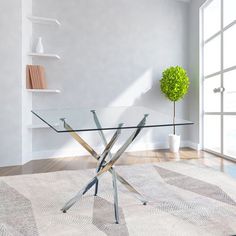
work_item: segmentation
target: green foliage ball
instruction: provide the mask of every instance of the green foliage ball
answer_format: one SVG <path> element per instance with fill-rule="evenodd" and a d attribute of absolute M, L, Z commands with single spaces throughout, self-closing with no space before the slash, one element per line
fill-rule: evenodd
<path fill-rule="evenodd" d="M 181 67 L 177 66 L 175 67 L 171 67 L 165 70 L 162 74 L 162 78 L 160 81 L 160 86 L 161 90 L 169 100 L 175 102 L 183 98 L 186 93 L 188 92 L 189 84 L 190 84 L 189 79 L 187 75 L 187 72 Z"/>

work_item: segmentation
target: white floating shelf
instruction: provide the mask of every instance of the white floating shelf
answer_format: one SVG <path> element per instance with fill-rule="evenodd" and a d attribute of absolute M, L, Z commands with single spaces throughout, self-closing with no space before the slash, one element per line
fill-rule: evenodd
<path fill-rule="evenodd" d="M 51 58 L 60 59 L 60 56 L 56 54 L 52 54 L 40 53 L 34 53 L 30 52 L 32 53 L 28 53 L 28 56 L 41 57 L 46 57 Z"/>
<path fill-rule="evenodd" d="M 61 91 L 56 89 L 52 90 L 54 89 L 28 89 L 26 90 L 30 92 L 43 93 L 61 93 Z"/>
<path fill-rule="evenodd" d="M 33 22 L 31 23 L 42 24 L 51 24 L 60 26 L 61 24 L 57 19 L 51 18 L 42 17 L 34 16 L 28 16 L 27 18 L 31 21 Z"/>
<path fill-rule="evenodd" d="M 47 128 L 51 128 L 46 124 L 34 124 L 32 125 L 28 125 L 27 128 L 30 129 L 36 129 Z M 53 127 L 57 127 L 60 125 L 58 124 L 54 124 Z"/>

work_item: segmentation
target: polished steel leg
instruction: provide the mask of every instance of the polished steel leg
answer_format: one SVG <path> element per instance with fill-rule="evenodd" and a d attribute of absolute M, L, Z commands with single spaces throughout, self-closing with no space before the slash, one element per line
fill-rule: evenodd
<path fill-rule="evenodd" d="M 117 224 L 119 224 L 119 214 L 118 197 L 118 190 L 117 186 L 116 173 L 114 165 L 112 169 L 111 168 L 112 178 L 113 189 L 114 205 L 115 219 Z M 107 146 L 107 142 L 106 138 L 102 129 L 102 127 L 98 118 L 95 110 L 91 110 L 92 114 L 93 112 L 93 117 L 96 125 L 99 130 L 99 133 L 103 142 L 104 146 Z M 98 180 L 95 187 L 95 196 L 97 195 L 98 187 Z M 111 161 L 112 156 L 111 152 L 108 153 Z M 98 172 L 100 170 L 99 168 Z M 120 126 L 122 125 L 121 123 Z"/>
<path fill-rule="evenodd" d="M 112 174 L 112 181 L 114 193 L 113 192 L 114 202 L 114 208 L 115 216 L 116 224 L 119 224 L 120 220 L 119 213 L 118 196 L 118 191 L 116 178 L 116 174 L 115 169 L 113 169 Z"/>
<path fill-rule="evenodd" d="M 143 205 L 146 205 L 148 201 L 131 185 L 121 176 L 116 172 L 116 176 L 118 181 L 124 185 L 135 197 L 143 203 Z"/>
<path fill-rule="evenodd" d="M 120 135 L 121 130 L 119 128 L 115 133 L 113 137 L 110 142 L 110 143 L 107 144 L 106 143 L 105 150 L 109 148 L 110 149 L 108 150 L 112 149 L 110 148 L 109 147 L 111 142 L 112 143 L 112 147 L 113 146 L 118 137 L 119 133 Z M 97 174 L 99 171 L 106 162 L 105 160 L 107 155 L 103 158 L 100 158 L 99 162 L 98 160 L 98 165 L 96 171 Z M 95 197 L 97 194 L 98 184 L 98 180 L 95 187 Z M 107 152 L 107 154 L 110 154 L 110 152 L 111 151 Z M 123 125 L 121 124 L 118 126 L 120 127 Z"/>
<path fill-rule="evenodd" d="M 59 119 L 63 122 L 64 126 L 65 129 L 68 130 L 70 135 L 86 149 L 95 159 L 99 160 L 100 157 L 92 147 L 84 140 L 71 128 L 69 124 L 68 125 L 65 118 L 64 118 Z"/>
<path fill-rule="evenodd" d="M 102 171 L 106 171 L 106 169 L 113 168 L 113 166 L 117 159 L 118 159 L 137 136 L 140 132 L 143 126 L 145 125 L 146 119 L 148 115 L 146 114 L 139 124 L 138 124 L 137 128 L 124 144 L 117 152 L 112 158 L 106 165 L 102 170 Z M 143 196 L 130 185 L 124 178 L 117 174 L 116 174 L 119 181 L 130 191 L 145 205 L 147 204 L 147 200 L 145 200 Z"/>
<path fill-rule="evenodd" d="M 94 178 L 90 180 L 88 184 L 83 188 L 71 199 L 65 204 L 61 210 L 64 213 L 66 213 L 68 209 L 69 209 L 84 195 L 97 181 L 98 180 L 97 177 L 94 177 Z"/>
<path fill-rule="evenodd" d="M 99 160 L 100 156 L 94 151 L 90 145 L 85 142 L 87 141 L 85 141 L 75 132 L 73 130 L 66 122 L 65 119 L 62 118 L 61 120 L 65 123 L 64 124 L 65 129 L 72 132 L 69 132 L 71 136 L 85 148 L 96 160 Z M 122 177 L 116 173 L 117 179 L 117 180 L 125 186 L 130 192 L 134 194 L 134 196 L 138 199 L 144 204 L 148 203 L 147 202 L 141 194 L 133 187 Z M 112 169 L 108 171 L 112 174 Z M 108 155 L 110 156 L 110 152 Z"/>
<path fill-rule="evenodd" d="M 145 114 L 144 117 L 137 126 L 136 130 L 135 130 L 127 140 L 121 147 L 113 156 L 106 164 L 97 174 L 97 176 L 99 176 L 106 172 L 110 170 L 115 163 L 121 156 L 132 142 L 133 142 L 140 132 L 144 126 L 146 121 L 147 114 Z"/>
<path fill-rule="evenodd" d="M 101 168 L 98 172 L 88 183 L 84 188 L 80 191 L 70 200 L 69 200 L 61 210 L 64 212 L 65 212 L 79 200 L 93 185 L 95 185 L 98 180 L 105 172 L 110 171 L 117 160 L 118 160 L 128 147 L 134 140 L 140 132 L 145 124 L 147 115 L 144 115 L 144 117 L 137 126 L 136 130 L 135 130 L 127 140 L 121 147 L 108 162 L 104 165 L 103 164 Z M 101 154 L 101 158 L 105 158 L 104 157 L 103 155 L 107 154 L 110 150 L 111 149 L 112 145 L 110 147 L 111 148 L 106 151 L 105 152 L 106 148 L 105 149 L 102 155 Z M 96 156 L 95 154 L 92 148 L 92 153 Z M 64 121 L 64 125 L 66 124 L 65 120 L 62 121 Z M 67 127 L 71 129 L 71 127 L 69 126 Z M 100 157 L 98 158 L 99 160 L 100 158 Z"/>
<path fill-rule="evenodd" d="M 80 191 L 79 191 L 77 195 L 67 202 L 63 208 L 61 209 L 64 213 L 72 206 L 76 203 L 76 201 L 80 199 L 92 186 L 98 182 L 99 176 L 95 176 L 94 178 L 90 180 L 88 184 Z M 114 144 L 120 134 L 120 129 L 118 129 L 113 136 L 110 141 L 105 148 L 103 152 L 99 158 L 98 161 L 98 173 L 99 173 L 107 156 Z"/>
<path fill-rule="evenodd" d="M 111 148 L 109 148 L 111 144 L 113 146 L 119 135 L 120 135 L 121 131 L 122 124 L 120 124 L 119 127 L 115 133 L 113 137 L 110 142 L 110 143 L 107 144 L 106 142 L 105 149 L 106 151 L 107 149 L 107 154 L 111 154 L 110 153 Z M 101 169 L 102 167 L 106 162 L 105 160 L 107 155 L 103 158 L 101 158 L 99 159 L 96 171 L 97 174 Z M 97 194 L 98 186 L 98 182 L 97 180 L 95 187 L 95 197 Z"/>

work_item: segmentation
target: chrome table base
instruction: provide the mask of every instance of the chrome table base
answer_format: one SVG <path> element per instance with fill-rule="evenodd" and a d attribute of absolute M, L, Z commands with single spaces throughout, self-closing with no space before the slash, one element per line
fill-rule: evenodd
<path fill-rule="evenodd" d="M 116 173 L 114 165 L 115 163 L 121 156 L 138 135 L 144 126 L 148 115 L 146 113 L 137 126 L 135 130 L 117 152 L 112 156 L 111 149 L 114 145 L 118 138 L 121 132 L 122 124 L 119 125 L 116 131 L 109 142 L 107 142 L 97 115 L 95 110 L 91 110 L 95 123 L 98 129 L 103 143 L 105 148 L 101 155 L 98 155 L 94 149 L 73 130 L 63 117 L 60 121 L 63 121 L 65 129 L 68 130 L 72 137 L 86 149 L 98 162 L 95 175 L 73 198 L 69 200 L 61 210 L 65 213 L 69 209 L 90 189 L 95 185 L 95 196 L 97 195 L 98 189 L 99 180 L 102 175 L 106 172 L 110 172 L 112 174 L 112 178 L 114 195 L 114 203 L 115 221 L 118 225 L 119 221 L 118 198 L 117 180 L 121 183 L 132 193 L 146 206 L 147 202 L 143 196 L 132 186 L 121 176 L 117 173 Z M 109 156 L 108 160 L 106 161 L 107 156 Z"/>

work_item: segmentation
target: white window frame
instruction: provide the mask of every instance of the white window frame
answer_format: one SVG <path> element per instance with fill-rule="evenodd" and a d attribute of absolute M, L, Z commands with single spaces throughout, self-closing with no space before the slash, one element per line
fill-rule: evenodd
<path fill-rule="evenodd" d="M 224 158 L 236 161 L 236 157 L 231 157 L 224 154 L 224 124 L 223 120 L 225 115 L 236 115 L 236 112 L 224 112 L 224 103 L 223 99 L 224 99 L 223 93 L 221 93 L 221 112 L 205 112 L 204 109 L 204 80 L 215 76 L 220 74 L 221 80 L 221 87 L 224 87 L 224 73 L 231 71 L 236 70 L 236 65 L 225 69 L 223 68 L 224 64 L 224 32 L 236 24 L 236 20 L 229 24 L 224 27 L 224 16 L 223 1 L 225 0 L 221 0 L 221 25 L 220 30 L 206 40 L 204 38 L 204 10 L 213 0 L 208 0 L 199 8 L 199 52 L 200 58 L 199 56 L 200 62 L 199 60 L 200 69 L 199 73 L 200 77 L 199 81 L 200 91 L 200 113 L 199 111 L 200 117 L 199 116 L 200 124 L 200 142 L 202 149 L 206 151 L 220 156 Z M 208 149 L 204 147 L 204 115 L 220 115 L 221 123 L 221 149 L 220 153 Z M 204 76 L 204 46 L 209 42 L 216 38 L 217 36 L 221 36 L 221 70 L 206 76 Z"/>

